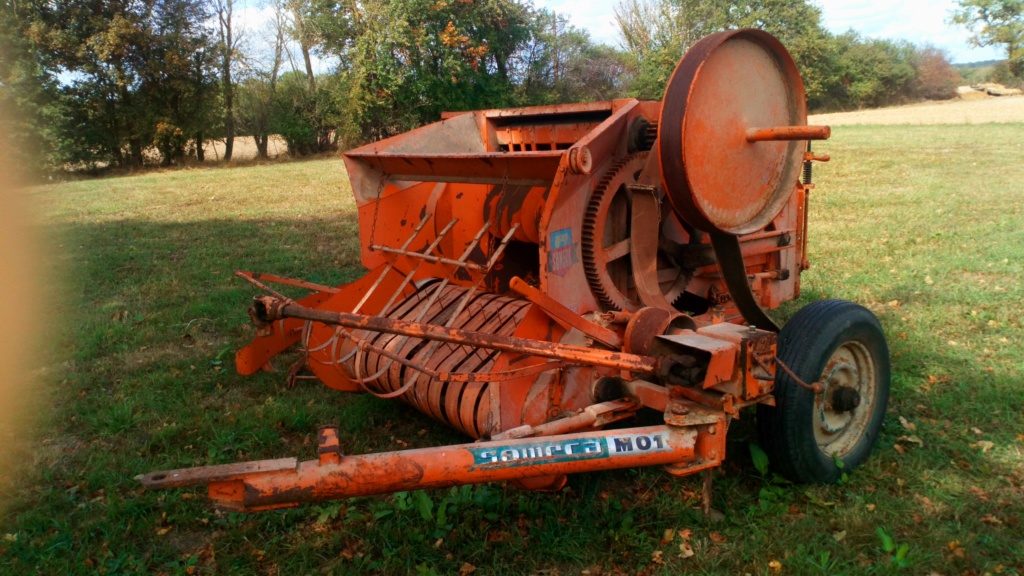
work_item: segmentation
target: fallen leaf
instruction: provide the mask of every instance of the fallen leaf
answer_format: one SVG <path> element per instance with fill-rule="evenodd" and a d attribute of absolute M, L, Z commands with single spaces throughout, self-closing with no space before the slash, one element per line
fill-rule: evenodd
<path fill-rule="evenodd" d="M 782 565 L 780 561 L 776 560 L 771 560 L 768 565 L 772 571 L 777 573 L 781 571 Z"/>
<path fill-rule="evenodd" d="M 465 576 L 472 573 L 476 571 L 476 567 L 468 563 L 464 563 L 459 570 L 459 576 Z"/>
<path fill-rule="evenodd" d="M 173 527 L 171 526 L 166 526 L 168 527 L 164 527 L 157 530 L 157 535 L 159 536 L 163 536 L 170 532 L 171 531 Z"/>
<path fill-rule="evenodd" d="M 14 534 L 10 533 L 6 533 L 4 536 L 4 540 L 8 542 L 17 542 L 17 535 L 15 532 Z"/>
<path fill-rule="evenodd" d="M 989 501 L 990 497 L 987 491 L 976 486 L 971 485 L 969 489 L 978 499 L 984 502 Z"/>
<path fill-rule="evenodd" d="M 900 436 L 896 439 L 899 441 L 912 443 L 916 444 L 920 447 L 924 447 L 924 443 L 922 439 L 915 435 L 908 436 Z"/>
<path fill-rule="evenodd" d="M 438 538 L 440 539 L 437 539 L 434 545 L 435 549 L 439 549 L 443 544 L 444 540 L 443 538 Z"/>
<path fill-rule="evenodd" d="M 845 538 L 847 533 L 844 529 L 843 531 L 834 532 L 832 535 L 835 541 L 838 542 L 842 542 Z"/>
<path fill-rule="evenodd" d="M 876 505 L 874 504 L 867 504 L 866 507 L 868 511 L 873 511 L 876 509 Z"/>
<path fill-rule="evenodd" d="M 981 452 L 986 453 L 996 445 L 990 441 L 978 441 L 977 446 L 983 451 Z"/>
<path fill-rule="evenodd" d="M 888 306 L 894 308 L 899 308 L 900 304 L 898 300 L 893 300 L 888 302 L 887 303 Z"/>
<path fill-rule="evenodd" d="M 971 431 L 978 435 L 982 435 L 983 433 L 979 428 L 975 427 L 971 428 Z"/>
<path fill-rule="evenodd" d="M 684 542 L 679 545 L 680 552 L 679 557 L 683 559 L 693 557 L 695 553 L 691 545 L 685 542 Z"/>
<path fill-rule="evenodd" d="M 923 520 L 922 516 L 918 513 L 914 513 L 912 517 L 914 523 L 917 524 L 921 524 Z"/>
<path fill-rule="evenodd" d="M 487 540 L 492 543 L 501 542 L 505 541 L 511 538 L 510 532 L 502 530 L 493 530 L 488 533 Z"/>
<path fill-rule="evenodd" d="M 692 529 L 684 529 L 677 532 L 679 537 L 685 541 L 690 541 L 692 534 Z"/>
<path fill-rule="evenodd" d="M 960 546 L 960 541 L 958 540 L 948 541 L 947 545 L 949 549 L 950 550 L 954 550 Z"/>
<path fill-rule="evenodd" d="M 992 525 L 1001 525 L 1004 523 L 1000 519 L 991 514 L 987 514 L 980 519 L 984 523 Z"/>
<path fill-rule="evenodd" d="M 717 532 L 711 532 L 710 537 L 711 541 L 718 544 L 723 544 L 728 542 L 727 538 L 723 535 Z"/>
<path fill-rule="evenodd" d="M 916 431 L 916 425 L 910 422 L 904 417 L 900 415 L 899 420 L 904 429 L 910 431 Z"/>
<path fill-rule="evenodd" d="M 905 454 L 906 450 L 903 446 L 899 444 L 895 444 L 893 447 L 897 453 L 902 454 L 900 455 Z"/>
<path fill-rule="evenodd" d="M 674 539 L 676 532 L 674 529 L 666 529 L 663 534 L 662 538 L 659 543 L 659 545 L 664 545 L 670 543 Z"/>
<path fill-rule="evenodd" d="M 934 282 L 930 275 L 926 275 L 925 279 L 924 280 L 925 284 L 930 285 L 932 285 Z"/>
<path fill-rule="evenodd" d="M 652 553 L 652 561 L 656 564 L 663 565 L 667 564 L 663 558 L 663 553 L 660 549 Z"/>

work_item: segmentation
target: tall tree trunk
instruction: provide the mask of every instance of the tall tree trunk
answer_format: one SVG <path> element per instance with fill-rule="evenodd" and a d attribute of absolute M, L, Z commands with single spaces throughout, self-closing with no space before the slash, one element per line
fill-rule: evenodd
<path fill-rule="evenodd" d="M 133 137 L 129 138 L 130 158 L 130 163 L 131 167 L 136 168 L 143 166 L 143 148 L 141 139 L 134 135 Z"/>
<path fill-rule="evenodd" d="M 221 44 L 221 55 L 222 83 L 224 102 L 224 117 L 225 145 L 224 160 L 229 162 L 232 158 L 235 133 L 235 120 L 233 112 L 234 87 L 232 79 L 232 72 L 233 58 L 235 54 L 237 41 L 233 34 L 233 14 L 234 0 L 217 0 L 216 3 Z"/>
<path fill-rule="evenodd" d="M 205 161 L 204 141 L 204 137 L 201 131 L 196 134 L 195 138 L 196 146 L 196 155 L 197 161 L 201 163 Z"/>
<path fill-rule="evenodd" d="M 253 135 L 257 151 L 257 159 L 268 159 L 268 134 Z"/>
<path fill-rule="evenodd" d="M 233 144 L 235 133 L 235 125 L 233 111 L 233 96 L 234 91 L 231 83 L 230 70 L 229 65 L 224 72 L 224 79 L 225 116 L 224 120 L 225 128 L 225 150 L 224 157 L 225 161 L 231 161 L 233 152 Z"/>

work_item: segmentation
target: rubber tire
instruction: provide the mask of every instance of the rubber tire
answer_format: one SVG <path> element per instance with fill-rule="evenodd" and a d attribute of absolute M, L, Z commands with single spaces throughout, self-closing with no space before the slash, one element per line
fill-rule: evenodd
<path fill-rule="evenodd" d="M 835 299 L 814 302 L 799 310 L 780 332 L 778 343 L 778 357 L 806 383 L 818 381 L 832 353 L 846 342 L 857 341 L 864 345 L 875 363 L 876 398 L 863 435 L 854 447 L 842 458 L 843 468 L 839 468 L 833 459 L 820 449 L 814 435 L 814 393 L 797 384 L 783 370 L 777 370 L 774 391 L 775 407 L 759 404 L 757 408 L 757 423 L 759 440 L 773 471 L 796 483 L 833 483 L 867 459 L 881 430 L 889 397 L 891 368 L 888 348 L 882 328 L 874 314 L 859 304 Z"/>

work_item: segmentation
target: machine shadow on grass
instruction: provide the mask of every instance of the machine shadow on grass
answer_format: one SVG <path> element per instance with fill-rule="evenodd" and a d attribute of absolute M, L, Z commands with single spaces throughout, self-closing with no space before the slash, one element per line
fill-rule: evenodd
<path fill-rule="evenodd" d="M 842 485 L 801 487 L 783 484 L 754 470 L 747 447 L 755 438 L 752 412 L 733 424 L 725 473 L 716 475 L 713 506 L 724 513 L 725 521 L 709 523 L 699 511 L 700 479 L 675 479 L 655 468 L 578 475 L 558 495 L 522 492 L 503 485 L 486 485 L 341 501 L 258 515 L 211 512 L 200 491 L 144 492 L 132 477 L 152 469 L 285 456 L 313 458 L 316 425 L 340 424 L 343 450 L 351 454 L 463 442 L 467 439 L 400 403 L 337 393 L 309 380 L 289 391 L 283 386 L 287 357 L 276 372 L 243 378 L 233 373 L 233 352 L 252 338 L 245 309 L 255 289 L 231 275 L 236 268 L 293 275 L 333 285 L 359 277 L 353 215 L 299 219 L 215 220 L 175 223 L 128 220 L 57 227 L 66 297 L 57 309 L 67 330 L 59 338 L 60 374 L 53 374 L 52 410 L 43 442 L 35 452 L 35 469 L 26 471 L 3 520 L 0 562 L 14 573 L 180 573 L 193 566 L 199 573 L 453 573 L 467 563 L 489 574 L 517 574 L 551 568 L 567 573 L 599 567 L 609 573 L 736 572 L 769 573 L 768 561 L 779 560 L 794 573 L 886 574 L 895 567 L 876 533 L 879 528 L 909 547 L 910 566 L 972 572 L 997 565 L 1020 571 L 1019 532 L 1024 503 L 1012 459 L 1013 431 L 997 420 L 1018 422 L 1023 405 L 1012 369 L 986 369 L 953 355 L 936 335 L 915 333 L 893 311 L 880 314 L 890 338 L 894 365 L 893 400 L 877 453 Z M 942 372 L 927 394 L 921 387 L 931 372 Z M 960 430 L 974 427 L 982 433 L 965 439 Z M 812 289 L 799 304 L 824 296 Z M 908 431 L 899 416 L 916 428 Z"/>

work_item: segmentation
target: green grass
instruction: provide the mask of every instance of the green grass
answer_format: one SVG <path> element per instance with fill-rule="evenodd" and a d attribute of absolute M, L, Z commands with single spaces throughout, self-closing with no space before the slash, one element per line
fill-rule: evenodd
<path fill-rule="evenodd" d="M 346 453 L 457 442 L 460 436 L 397 403 L 338 393 L 308 382 L 286 391 L 282 372 L 242 378 L 233 373 L 230 354 L 253 336 L 244 310 L 253 290 L 230 275 L 238 268 L 286 274 L 330 284 L 355 279 L 360 273 L 353 202 L 340 160 L 326 160 L 235 169 L 183 170 L 33 188 L 30 199 L 44 215 L 38 227 L 53 243 L 51 262 L 60 273 L 63 298 L 46 319 L 54 336 L 39 434 L 19 447 L 23 462 L 17 481 L 0 486 L 8 505 L 0 520 L 0 572 L 54 574 L 212 573 L 239 574 L 457 573 L 466 562 L 487 574 L 557 573 L 774 574 L 769 562 L 779 562 L 782 574 L 1024 574 L 1024 347 L 1024 286 L 1024 124 L 950 127 L 843 127 L 818 148 L 834 158 L 817 170 L 811 210 L 811 270 L 804 275 L 801 303 L 833 296 L 863 303 L 878 313 L 889 337 L 894 363 L 892 399 L 881 440 L 872 458 L 841 486 L 780 486 L 757 472 L 748 454 L 754 435 L 750 416 L 733 424 L 728 460 L 716 476 L 714 504 L 725 520 L 710 522 L 699 512 L 699 478 L 674 479 L 655 468 L 580 475 L 560 494 L 534 494 L 494 485 L 351 500 L 254 515 L 222 514 L 207 507 L 201 490 L 143 492 L 132 477 L 149 470 L 283 456 L 313 457 L 312 436 L 320 423 L 340 423 Z M 661 544 L 666 529 L 689 530 L 693 557 L 680 558 L 680 538 Z"/>

